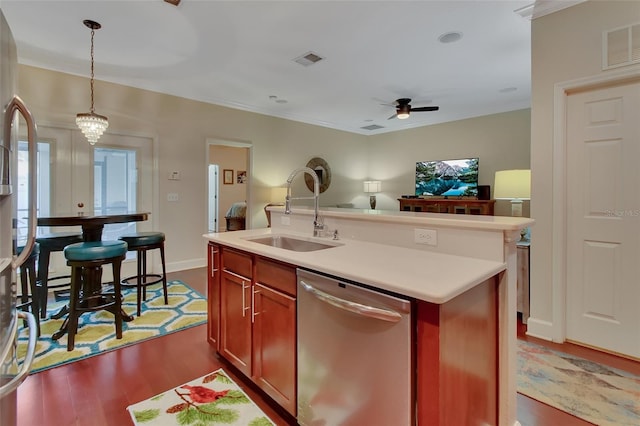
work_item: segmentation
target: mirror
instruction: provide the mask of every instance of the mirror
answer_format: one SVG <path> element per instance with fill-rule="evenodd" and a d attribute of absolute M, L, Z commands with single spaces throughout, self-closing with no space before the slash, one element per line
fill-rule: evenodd
<path fill-rule="evenodd" d="M 314 157 L 305 165 L 314 170 L 318 176 L 320 184 L 319 190 L 320 194 L 327 190 L 330 185 L 331 181 L 331 170 L 327 162 L 323 159 L 318 157 Z M 313 178 L 307 174 L 304 175 L 306 185 L 310 191 L 314 191 L 314 185 Z"/>

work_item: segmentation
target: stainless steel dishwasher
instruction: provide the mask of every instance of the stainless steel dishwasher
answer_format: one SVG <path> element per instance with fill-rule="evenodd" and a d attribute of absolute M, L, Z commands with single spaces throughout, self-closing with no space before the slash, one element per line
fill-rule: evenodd
<path fill-rule="evenodd" d="M 297 315 L 298 333 L 298 423 L 303 426 L 319 425 L 328 426 L 401 426 L 413 424 L 415 406 L 412 377 L 413 373 L 411 343 L 411 304 L 410 300 L 369 289 L 354 283 L 298 269 Z"/>

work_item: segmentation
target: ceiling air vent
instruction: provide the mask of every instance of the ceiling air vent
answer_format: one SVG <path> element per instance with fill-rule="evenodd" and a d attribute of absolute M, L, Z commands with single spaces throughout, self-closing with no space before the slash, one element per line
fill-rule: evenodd
<path fill-rule="evenodd" d="M 603 69 L 608 69 L 636 63 L 640 63 L 640 23 L 603 32 Z"/>
<path fill-rule="evenodd" d="M 361 127 L 362 129 L 371 131 L 381 129 L 385 127 L 376 124 L 372 124 L 367 126 Z"/>
<path fill-rule="evenodd" d="M 298 57 L 293 60 L 296 62 L 304 66 L 308 66 L 316 63 L 324 59 L 320 56 L 312 52 L 308 52 L 303 55 Z"/>

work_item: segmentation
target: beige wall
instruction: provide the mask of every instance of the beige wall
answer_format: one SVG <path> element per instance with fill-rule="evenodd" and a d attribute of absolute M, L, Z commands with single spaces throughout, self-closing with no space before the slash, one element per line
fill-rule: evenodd
<path fill-rule="evenodd" d="M 155 227 L 167 233 L 167 261 L 170 271 L 204 265 L 206 261 L 205 243 L 201 236 L 207 229 L 207 138 L 251 143 L 253 155 L 249 176 L 253 203 L 251 217 L 246 220 L 253 227 L 265 227 L 267 221 L 262 207 L 269 201 L 271 186 L 283 186 L 291 170 L 304 165 L 314 156 L 320 156 L 328 162 L 334 171 L 332 185 L 321 197 L 325 203 L 349 202 L 355 191 L 354 179 L 360 180 L 366 175 L 367 159 L 362 153 L 366 151 L 366 137 L 345 132 L 227 108 L 119 85 L 95 81 L 95 112 L 108 116 L 110 123 L 108 133 L 150 136 L 154 141 L 157 195 L 152 215 Z M 38 123 L 75 129 L 75 114 L 88 111 L 90 98 L 88 79 L 22 65 L 19 68 L 18 91 L 33 113 Z M 168 181 L 169 171 L 181 171 L 181 181 Z M 179 202 L 167 202 L 167 193 L 179 193 Z M 307 191 L 303 184 L 300 189 Z"/>
<path fill-rule="evenodd" d="M 167 233 L 167 263 L 170 271 L 205 265 L 206 260 L 205 245 L 201 235 L 207 231 L 207 190 L 208 140 L 233 141 L 252 145 L 249 168 L 251 203 L 247 226 L 254 228 L 267 226 L 263 206 L 270 201 L 270 187 L 283 186 L 291 171 L 306 164 L 313 156 L 326 159 L 332 170 L 332 184 L 321 196 L 321 205 L 352 203 L 361 208 L 368 207 L 368 196 L 363 193 L 362 182 L 368 178 L 383 179 L 383 193 L 378 197 L 380 208 L 398 209 L 396 197 L 411 192 L 415 162 L 423 160 L 472 156 L 480 157 L 480 183 L 493 185 L 493 171 L 502 169 L 529 167 L 529 110 L 524 110 L 369 137 L 203 103 L 100 81 L 95 81 L 96 112 L 108 116 L 110 122 L 109 133 L 130 134 L 151 137 L 154 142 L 156 199 L 152 214 L 154 227 Z M 19 69 L 19 92 L 40 123 L 75 129 L 75 114 L 89 110 L 89 88 L 88 79 L 22 65 Z M 300 175 L 292 186 L 294 195 L 310 195 Z M 180 171 L 180 181 L 169 181 L 167 177 L 171 171 Z M 179 202 L 167 202 L 167 193 L 179 193 Z"/>
<path fill-rule="evenodd" d="M 532 195 L 531 213 L 536 222 L 532 232 L 531 261 L 531 317 L 528 328 L 536 333 L 550 338 L 559 333 L 558 325 L 562 320 L 563 307 L 555 306 L 563 301 L 553 299 L 552 274 L 554 261 L 562 261 L 563 253 L 554 252 L 552 242 L 554 231 L 552 224 L 553 154 L 553 143 L 554 85 L 576 79 L 607 74 L 602 69 L 602 31 L 640 22 L 640 1 L 589 1 L 532 21 L 532 84 L 531 139 Z"/>
<path fill-rule="evenodd" d="M 415 164 L 419 161 L 439 160 L 474 157 L 479 157 L 479 185 L 490 185 L 493 195 L 494 177 L 495 171 L 507 169 L 528 169 L 530 165 L 529 151 L 530 141 L 530 110 L 526 109 L 505 113 L 485 116 L 369 137 L 369 162 L 370 178 L 383 181 L 383 193 L 377 196 L 378 209 L 398 209 L 398 198 L 404 194 L 415 194 Z M 505 201 L 497 201 L 497 215 L 510 215 L 510 203 Z M 528 215 L 526 205 L 523 214 Z"/>

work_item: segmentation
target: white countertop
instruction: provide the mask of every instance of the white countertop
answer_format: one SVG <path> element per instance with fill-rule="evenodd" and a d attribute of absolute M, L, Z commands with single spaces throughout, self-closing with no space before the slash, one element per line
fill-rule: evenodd
<path fill-rule="evenodd" d="M 533 225 L 534 220 L 524 217 L 452 214 L 388 210 L 356 209 L 323 207 L 319 213 L 323 218 L 336 218 L 351 219 L 374 224 L 386 223 L 420 225 L 425 225 L 463 229 L 514 231 Z M 293 214 L 300 215 L 313 216 L 313 209 L 296 206 L 292 208 Z M 266 209 L 275 212 L 283 212 L 285 207 L 277 206 L 270 206 Z"/>
<path fill-rule="evenodd" d="M 467 257 L 424 251 L 376 243 L 347 239 L 334 241 L 330 238 L 311 238 L 306 235 L 294 232 L 273 231 L 273 234 L 286 235 L 327 243 L 337 243 L 342 245 L 326 249 L 309 252 L 297 252 L 270 246 L 246 240 L 261 235 L 272 235 L 272 228 L 263 228 L 250 230 L 205 234 L 204 237 L 210 241 L 320 272 L 332 275 L 433 303 L 442 304 L 506 269 L 506 263 Z"/>

